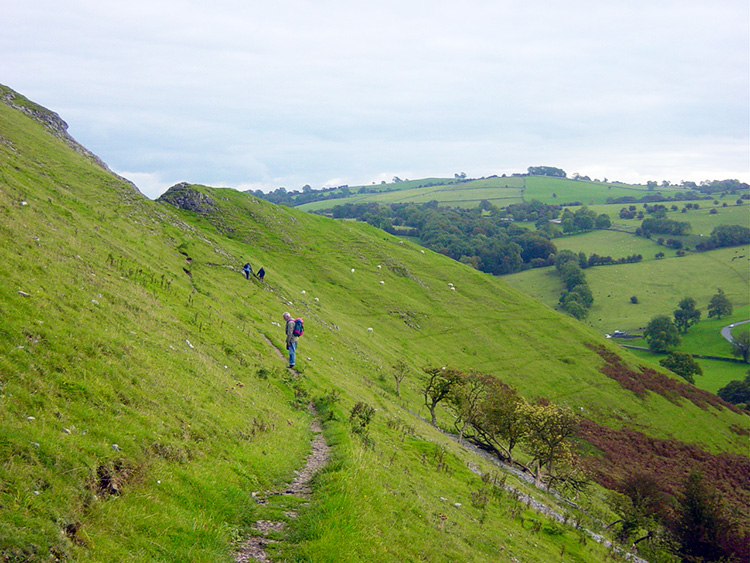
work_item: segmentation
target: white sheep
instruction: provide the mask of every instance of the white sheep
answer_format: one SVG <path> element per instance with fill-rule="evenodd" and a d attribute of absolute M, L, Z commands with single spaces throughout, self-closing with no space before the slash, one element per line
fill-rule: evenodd
<path fill-rule="evenodd" d="M 304 295 L 306 294 L 306 291 L 305 290 L 301 290 L 301 294 Z"/>
<path fill-rule="evenodd" d="M 353 268 L 350 269 L 351 273 L 354 273 L 355 271 L 355 269 Z"/>
<path fill-rule="evenodd" d="M 368 327 L 367 330 L 368 333 L 372 333 L 373 332 L 373 328 L 372 327 Z"/>
<path fill-rule="evenodd" d="M 384 285 L 385 282 L 382 280 L 379 282 L 379 284 Z"/>

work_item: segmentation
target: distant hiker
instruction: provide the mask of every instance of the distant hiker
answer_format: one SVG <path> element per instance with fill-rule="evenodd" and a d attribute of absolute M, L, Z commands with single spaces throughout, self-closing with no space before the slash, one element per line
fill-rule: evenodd
<path fill-rule="evenodd" d="M 283 316 L 284 321 L 285 319 L 286 347 L 289 353 L 289 357 L 288 368 L 295 368 L 296 352 L 297 342 L 303 331 L 302 324 L 302 319 L 293 319 L 289 313 L 285 312 Z"/>
<path fill-rule="evenodd" d="M 265 271 L 263 267 L 261 267 L 257 274 L 260 281 L 264 281 Z"/>
<path fill-rule="evenodd" d="M 252 269 L 250 263 L 246 263 L 243 267 L 243 272 L 245 273 L 246 279 L 250 279 L 249 278 L 250 273 L 252 273 Z"/>

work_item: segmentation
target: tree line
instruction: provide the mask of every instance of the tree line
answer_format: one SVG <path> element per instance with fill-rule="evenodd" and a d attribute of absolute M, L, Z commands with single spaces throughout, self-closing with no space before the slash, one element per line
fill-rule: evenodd
<path fill-rule="evenodd" d="M 484 199 L 476 209 L 441 207 L 436 200 L 423 204 L 406 203 L 385 205 L 376 203 L 347 204 L 335 206 L 332 211 L 333 218 L 352 218 L 367 222 L 392 234 L 417 237 L 423 246 L 485 272 L 497 275 L 507 274 L 530 268 L 553 265 L 557 249 L 551 239 L 568 234 L 609 227 L 611 222 L 606 214 L 598 214 L 584 207 L 572 212 L 559 206 L 545 204 L 537 200 L 511 205 L 502 209 Z M 537 227 L 536 231 L 517 225 L 515 221 L 533 221 Z M 552 223 L 559 217 L 559 223 Z"/>
<path fill-rule="evenodd" d="M 425 407 L 429 410 L 432 425 L 436 427 L 436 407 L 443 403 L 454 416 L 454 425 L 460 441 L 468 440 L 493 453 L 505 463 L 518 466 L 535 477 L 538 483 L 551 487 L 581 491 L 588 481 L 573 463 L 572 441 L 577 429 L 577 417 L 568 407 L 561 407 L 544 400 L 529 403 L 515 389 L 489 374 L 446 367 L 425 367 L 420 385 Z M 524 465 L 513 456 L 515 448 L 522 445 L 532 460 Z M 403 367 L 396 363 L 393 374 L 403 373 Z"/>

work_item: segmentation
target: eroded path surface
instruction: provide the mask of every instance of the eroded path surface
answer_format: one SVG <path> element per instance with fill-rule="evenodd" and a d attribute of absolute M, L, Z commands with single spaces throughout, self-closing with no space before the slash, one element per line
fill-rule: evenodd
<path fill-rule="evenodd" d="M 314 435 L 312 442 L 312 449 L 304 466 L 285 490 L 281 491 L 269 491 L 265 493 L 265 497 L 273 495 L 288 495 L 308 499 L 312 491 L 310 481 L 317 472 L 327 464 L 329 457 L 329 447 L 322 432 L 322 427 L 312 402 L 309 409 L 314 416 L 310 428 Z M 282 521 L 257 520 L 253 529 L 258 533 L 249 537 L 241 545 L 235 556 L 235 563 L 246 563 L 255 561 L 271 563 L 264 547 L 279 540 L 269 539 L 269 535 L 283 531 L 287 523 Z M 291 519 L 298 517 L 295 511 L 287 511 L 284 516 Z M 265 505 L 266 500 L 262 498 L 258 502 Z"/>

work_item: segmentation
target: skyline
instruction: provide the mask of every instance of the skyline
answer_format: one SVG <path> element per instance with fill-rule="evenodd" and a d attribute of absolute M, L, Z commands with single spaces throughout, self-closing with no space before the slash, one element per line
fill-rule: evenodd
<path fill-rule="evenodd" d="M 611 6 L 584 0 L 559 5 L 536 1 L 404 2 L 387 1 L 363 6 L 334 0 L 314 3 L 294 0 L 268 5 L 220 0 L 210 5 L 172 0 L 155 4 L 139 0 L 114 6 L 74 0 L 61 13 L 59 5 L 43 0 L 32 5 L 7 4 L 0 8 L 0 82 L 60 115 L 73 137 L 152 199 L 180 181 L 246 190 L 366 185 L 394 178 L 451 177 L 457 172 L 477 177 L 525 172 L 529 166 L 555 166 L 573 174 L 634 183 L 735 179 L 750 182 L 750 8 L 745 1 L 723 0 L 714 3 L 634 0 Z"/>

